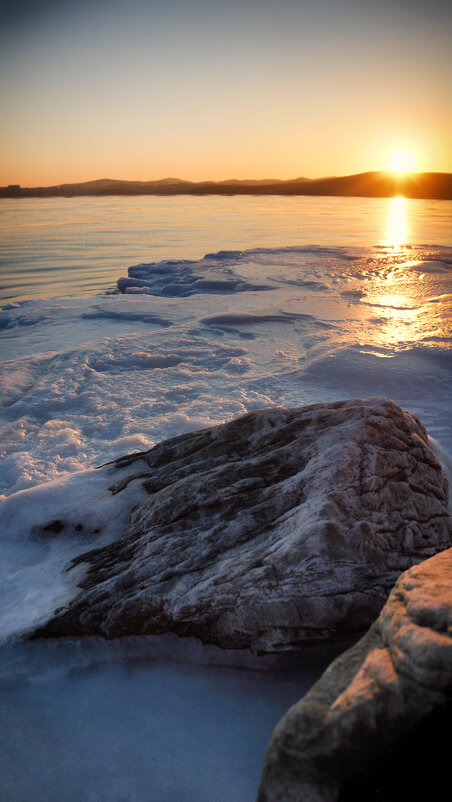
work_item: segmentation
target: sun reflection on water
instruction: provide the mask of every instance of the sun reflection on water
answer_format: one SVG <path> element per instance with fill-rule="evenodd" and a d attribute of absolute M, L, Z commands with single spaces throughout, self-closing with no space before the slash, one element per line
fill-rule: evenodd
<path fill-rule="evenodd" d="M 402 247 L 407 244 L 408 234 L 408 229 L 406 213 L 406 199 L 401 196 L 390 198 L 388 213 L 387 228 L 386 230 L 384 244 L 394 249 L 394 251 L 400 251 Z"/>

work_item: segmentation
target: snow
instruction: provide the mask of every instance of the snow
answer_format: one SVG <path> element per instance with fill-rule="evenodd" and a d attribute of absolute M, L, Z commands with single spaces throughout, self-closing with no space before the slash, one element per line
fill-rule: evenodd
<path fill-rule="evenodd" d="M 3 410 L 0 492 L 7 495 L 114 458 L 120 450 L 146 448 L 168 436 L 223 421 L 252 409 L 271 404 L 297 405 L 340 397 L 387 394 L 418 415 L 447 450 L 452 446 L 446 395 L 450 390 L 450 273 L 407 270 L 407 264 L 452 264 L 450 248 L 412 248 L 393 253 L 392 249 L 290 248 L 225 252 L 194 262 L 175 262 L 131 268 L 130 273 L 144 275 L 151 291 L 157 281 L 160 295 L 131 294 L 74 299 L 44 299 L 8 304 L 0 314 L 4 358 L 0 381 L 0 404 Z M 160 285 L 169 268 L 173 284 L 197 275 L 189 296 L 174 298 L 173 290 Z M 208 294 L 199 283 L 216 271 L 222 283 L 222 294 Z M 257 290 L 256 276 L 267 290 Z"/>
<path fill-rule="evenodd" d="M 92 469 L 79 473 L 68 473 L 55 481 L 37 485 L 26 491 L 18 491 L 0 505 L 1 537 L 0 634 L 3 641 L 22 634 L 44 622 L 59 607 L 63 605 L 74 595 L 78 583 L 82 577 L 78 568 L 69 572 L 65 570 L 75 556 L 90 547 L 98 547 L 119 537 L 127 525 L 130 508 L 125 505 L 121 494 L 112 495 L 107 487 L 119 478 L 113 469 L 101 472 Z M 136 480 L 129 485 L 133 505 L 143 500 L 147 494 Z M 129 468 L 121 471 L 121 478 L 137 472 Z M 128 451 L 129 443 L 119 441 Z M 53 422 L 52 429 L 59 423 Z"/>

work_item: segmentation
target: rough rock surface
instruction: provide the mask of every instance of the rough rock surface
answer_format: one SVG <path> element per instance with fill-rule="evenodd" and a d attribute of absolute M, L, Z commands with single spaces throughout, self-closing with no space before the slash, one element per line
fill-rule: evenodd
<path fill-rule="evenodd" d="M 120 468 L 136 463 L 136 481 L 142 481 L 150 497 L 131 512 L 130 526 L 118 541 L 80 556 L 73 564 L 86 563 L 87 570 L 78 595 L 67 608 L 60 611 L 37 635 L 49 636 L 99 634 L 109 638 L 126 635 L 172 632 L 229 648 L 250 648 L 257 654 L 296 650 L 304 643 L 362 630 L 374 621 L 401 571 L 451 545 L 451 520 L 447 510 L 447 480 L 428 443 L 427 434 L 418 420 L 387 399 L 341 401 L 292 409 L 272 408 L 254 412 L 225 424 L 168 440 L 148 451 L 117 460 L 118 482 L 109 490 L 125 494 L 132 478 L 121 480 Z"/>
<path fill-rule="evenodd" d="M 291 708 L 276 727 L 265 758 L 258 800 L 264 802 L 320 802 L 362 800 L 443 799 L 450 781 L 450 755 L 444 759 L 450 747 L 450 719 L 446 729 L 444 723 L 452 702 L 452 548 L 410 569 L 401 576 L 379 617 L 366 636 L 332 664 L 303 700 Z M 448 781 L 436 795 L 435 781 L 440 773 Z"/>

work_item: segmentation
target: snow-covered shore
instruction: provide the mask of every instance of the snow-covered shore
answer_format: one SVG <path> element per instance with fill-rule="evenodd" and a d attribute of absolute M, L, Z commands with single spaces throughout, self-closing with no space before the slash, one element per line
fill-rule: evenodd
<path fill-rule="evenodd" d="M 87 298 L 55 298 L 9 303 L 0 314 L 3 363 L 0 380 L 2 463 L 0 470 L 0 507 L 3 622 L 0 636 L 12 640 L 40 621 L 50 608 L 71 598 L 78 574 L 68 575 L 64 569 L 74 555 L 118 536 L 125 524 L 120 494 L 104 506 L 106 473 L 94 471 L 95 466 L 132 451 L 146 449 L 167 437 L 222 422 L 264 406 L 295 406 L 352 397 L 389 396 L 422 420 L 444 461 L 451 450 L 450 400 L 452 396 L 451 309 L 452 251 L 445 247 L 414 246 L 400 249 L 299 247 L 220 253 L 198 261 L 135 267 L 119 285 L 125 293 Z M 129 780 L 119 772 L 116 789 L 104 777 L 98 798 L 73 759 L 75 799 L 144 799 L 150 792 L 138 768 Z M 35 524 L 63 506 L 68 510 L 84 506 L 94 511 L 89 527 L 67 539 L 36 537 Z M 52 688 L 44 667 L 54 660 L 52 645 L 11 645 L 2 652 L 4 681 L 9 684 L 17 663 L 24 666 L 34 653 L 37 683 Z M 10 712 L 23 704 L 22 727 L 28 721 L 22 688 L 30 687 L 33 727 L 38 727 L 40 704 L 31 671 L 23 669 L 22 679 L 4 703 Z M 223 800 L 249 799 L 249 789 L 256 786 L 260 765 L 245 766 L 242 786 L 225 778 Z M 258 704 L 266 708 L 272 687 L 260 684 L 254 714 L 257 727 L 266 728 L 249 750 L 261 753 L 271 728 Z M 159 800 L 174 798 L 179 783 L 166 763 L 156 774 Z M 201 790 L 193 772 L 192 784 L 182 799 L 211 799 L 215 761 L 211 762 Z M 35 782 L 46 799 L 58 799 L 60 785 L 31 772 L 24 800 Z M 292 687 L 273 711 L 273 722 L 302 691 L 296 678 L 279 676 Z M 126 684 L 109 669 L 93 682 L 98 693 L 103 681 L 110 681 L 114 693 L 125 692 Z M 194 708 L 174 712 L 169 733 L 187 725 Z M 234 692 L 231 705 L 245 705 L 249 688 L 245 680 Z M 214 707 L 224 687 L 218 678 L 211 702 L 219 717 L 225 714 L 221 703 Z M 61 704 L 70 704 L 71 684 L 66 675 L 61 685 Z M 192 676 L 186 687 L 201 699 L 205 691 Z M 116 666 L 117 648 L 105 644 L 106 662 Z M 67 644 L 62 662 L 69 672 L 75 654 Z M 156 700 L 166 673 L 162 670 L 151 691 Z M 51 728 L 61 725 L 62 713 L 54 711 Z M 129 714 L 131 709 L 110 715 L 112 721 Z M 239 759 L 230 744 L 228 761 Z M 179 762 L 185 743 L 174 748 Z M 75 750 L 81 739 L 68 739 Z M 157 718 L 166 715 L 153 704 Z M 33 760 L 44 760 L 38 749 Z M 175 687 L 186 681 L 178 675 Z"/>
<path fill-rule="evenodd" d="M 266 406 L 295 406 L 350 397 L 389 396 L 422 420 L 445 459 L 452 448 L 450 413 L 452 351 L 450 345 L 452 251 L 446 248 L 362 249 L 293 247 L 212 254 L 200 261 L 131 267 L 131 285 L 119 280 L 126 294 L 78 299 L 44 299 L 7 304 L 1 313 L 3 352 L 0 392 L 2 407 L 2 464 L 0 471 L 2 538 L 6 626 L 2 634 L 9 636 L 27 626 L 27 615 L 36 622 L 48 603 L 48 587 L 52 587 L 51 599 L 63 597 L 74 586 L 62 569 L 71 556 L 88 547 L 116 538 L 126 522 L 120 496 L 106 504 L 102 477 L 92 468 L 134 450 L 143 450 L 168 437 L 221 422 Z M 34 564 L 19 570 L 26 548 L 22 541 L 63 502 L 64 509 L 93 509 L 91 524 L 71 542 L 57 540 L 52 545 L 33 542 Z M 133 285 L 137 273 L 146 286 Z M 35 488 L 23 501 L 21 491 Z M 162 283 L 162 275 L 170 276 L 169 283 Z"/>
<path fill-rule="evenodd" d="M 127 286 L 128 294 L 78 299 L 44 299 L 8 304 L 1 313 L 3 363 L 0 384 L 0 399 L 3 411 L 0 489 L 5 495 L 77 470 L 84 470 L 131 450 L 146 448 L 166 437 L 223 421 L 242 413 L 273 404 L 295 405 L 355 396 L 388 395 L 421 418 L 433 436 L 447 449 L 452 449 L 448 397 L 451 361 L 450 342 L 452 252 L 446 248 L 413 248 L 394 252 L 390 249 L 285 248 L 238 252 L 172 267 L 171 284 L 155 288 L 152 277 L 156 269 L 132 268 L 130 273 L 151 276 L 146 287 Z M 205 281 L 214 271 L 221 286 L 216 295 L 206 291 Z M 191 291 L 201 284 L 195 293 L 184 296 L 189 279 Z M 138 294 L 137 290 L 158 291 L 160 295 Z"/>

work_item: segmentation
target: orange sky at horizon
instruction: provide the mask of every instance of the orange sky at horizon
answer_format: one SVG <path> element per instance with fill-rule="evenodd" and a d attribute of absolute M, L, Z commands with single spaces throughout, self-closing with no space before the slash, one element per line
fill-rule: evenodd
<path fill-rule="evenodd" d="M 323 177 L 387 169 L 393 153 L 402 149 L 411 154 L 413 171 L 452 172 L 452 110 L 450 102 L 452 67 L 447 42 L 451 31 L 452 13 L 446 3 L 433 0 L 427 10 L 413 0 L 398 8 L 384 0 L 377 6 L 350 0 L 321 0 L 317 2 L 234 0 L 226 7 L 215 0 L 170 0 L 165 4 L 132 0 L 126 7 L 118 1 L 41 3 L 39 13 L 30 1 L 6 18 L 0 51 L 2 120 L 0 130 L 0 185 L 42 186 L 91 180 L 104 177 L 128 180 L 155 180 L 170 176 L 196 181 L 205 180 Z"/>

